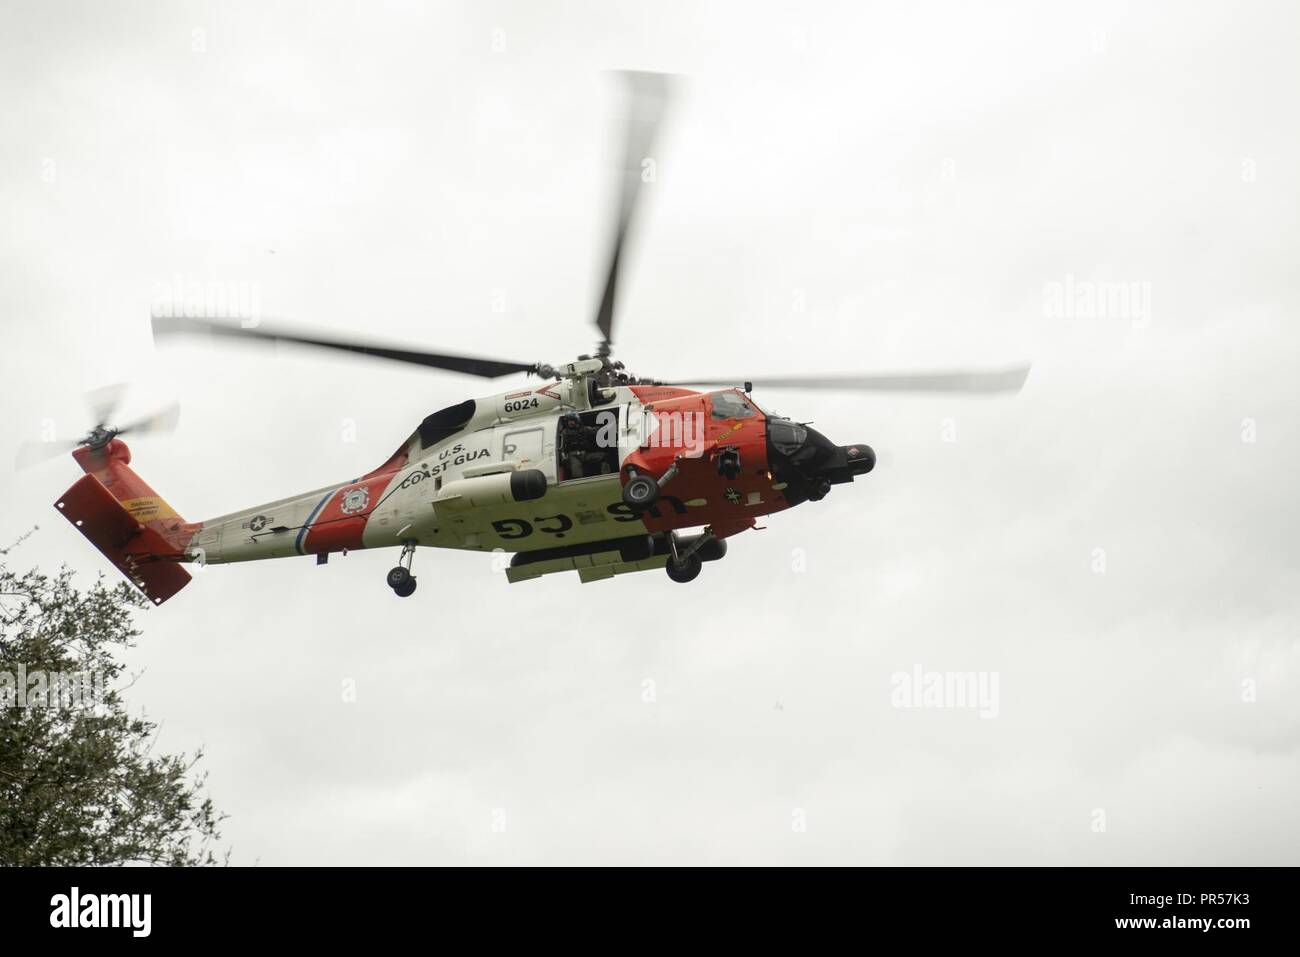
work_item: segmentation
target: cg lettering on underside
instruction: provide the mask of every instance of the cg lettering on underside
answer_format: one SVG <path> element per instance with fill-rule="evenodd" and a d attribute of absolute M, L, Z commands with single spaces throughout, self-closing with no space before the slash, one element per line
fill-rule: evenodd
<path fill-rule="evenodd" d="M 518 518 L 501 519 L 490 523 L 493 529 L 502 540 L 515 541 L 530 537 L 535 534 L 544 534 L 562 538 L 574 527 L 574 521 L 569 515 L 535 516 L 531 521 Z M 615 502 L 604 510 L 617 522 L 638 522 L 646 512 L 655 518 L 662 518 L 660 506 L 669 506 L 676 515 L 686 514 L 687 507 L 680 499 L 670 496 L 662 496 L 657 503 L 644 512 L 635 509 L 623 502 Z M 587 518 L 580 523 L 589 524 L 591 519 Z"/>

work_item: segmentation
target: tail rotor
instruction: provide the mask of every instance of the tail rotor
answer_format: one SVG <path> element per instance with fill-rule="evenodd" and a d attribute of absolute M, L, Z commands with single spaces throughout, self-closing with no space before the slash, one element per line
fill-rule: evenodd
<path fill-rule="evenodd" d="M 119 383 L 96 389 L 86 394 L 85 400 L 96 423 L 85 436 L 75 440 L 29 441 L 20 445 L 16 458 L 16 466 L 21 469 L 29 468 L 82 446 L 101 448 L 120 435 L 128 434 L 141 435 L 171 433 L 179 421 L 179 402 L 173 402 L 153 412 L 116 426 L 110 425 L 128 389 L 126 384 Z"/>

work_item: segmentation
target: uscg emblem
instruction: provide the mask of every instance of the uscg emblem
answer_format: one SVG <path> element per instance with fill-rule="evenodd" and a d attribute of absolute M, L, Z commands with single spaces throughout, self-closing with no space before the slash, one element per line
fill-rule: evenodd
<path fill-rule="evenodd" d="M 369 503 L 369 492 L 367 487 L 358 487 L 350 490 L 343 495 L 340 508 L 346 514 L 353 514 L 365 510 Z"/>

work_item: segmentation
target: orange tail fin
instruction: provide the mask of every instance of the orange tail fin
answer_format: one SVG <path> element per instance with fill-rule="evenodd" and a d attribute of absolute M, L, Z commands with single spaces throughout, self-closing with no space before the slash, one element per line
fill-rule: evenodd
<path fill-rule="evenodd" d="M 162 603 L 189 583 L 191 575 L 177 563 L 186 559 L 187 546 L 200 526 L 186 522 L 129 467 L 131 453 L 125 443 L 115 438 L 101 448 L 80 447 L 72 453 L 86 473 L 56 503 L 56 508 L 157 605 Z"/>

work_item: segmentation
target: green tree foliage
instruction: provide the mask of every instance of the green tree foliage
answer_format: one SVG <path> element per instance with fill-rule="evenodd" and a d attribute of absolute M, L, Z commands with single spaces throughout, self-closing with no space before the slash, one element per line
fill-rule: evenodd
<path fill-rule="evenodd" d="M 148 603 L 125 582 L 108 587 L 102 579 L 86 590 L 77 590 L 67 568 L 52 578 L 33 570 L 19 575 L 3 565 L 4 550 L 0 550 L 0 864 L 33 866 L 150 864 L 163 865 L 206 865 L 220 863 L 213 851 L 222 817 L 202 794 L 204 779 L 194 771 L 200 756 L 154 754 L 157 723 L 129 715 L 120 692 L 126 669 L 116 654 L 135 643 L 134 612 Z M 82 675 L 102 689 L 93 704 L 71 707 L 18 706 L 15 686 L 21 665 L 27 674 Z"/>

